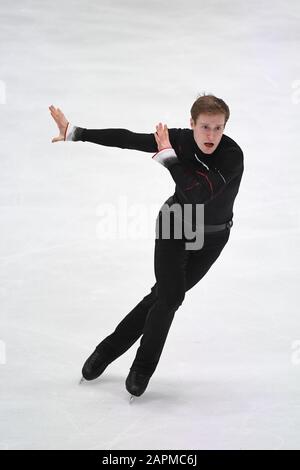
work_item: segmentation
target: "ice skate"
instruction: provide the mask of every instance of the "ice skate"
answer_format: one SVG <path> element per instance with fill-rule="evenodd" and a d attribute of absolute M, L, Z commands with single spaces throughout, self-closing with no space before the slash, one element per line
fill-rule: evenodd
<path fill-rule="evenodd" d="M 103 373 L 106 368 L 113 360 L 107 358 L 104 354 L 95 349 L 95 350 L 89 357 L 85 362 L 82 369 L 82 378 L 80 381 L 81 384 L 85 380 L 90 381 L 88 380 L 93 380 L 99 377 Z"/>
<path fill-rule="evenodd" d="M 129 392 L 131 396 L 130 398 L 130 402 L 131 404 L 134 398 L 134 397 L 138 397 L 142 395 L 145 391 L 146 389 L 151 376 L 141 373 L 135 370 L 131 370 L 128 375 L 126 381 L 126 388 L 128 392 Z"/>

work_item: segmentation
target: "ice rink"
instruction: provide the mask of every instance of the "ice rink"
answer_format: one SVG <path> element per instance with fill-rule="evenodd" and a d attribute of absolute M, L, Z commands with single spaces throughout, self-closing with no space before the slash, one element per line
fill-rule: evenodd
<path fill-rule="evenodd" d="M 0 449 L 300 449 L 299 195 L 300 41 L 300 4 L 298 0 L 211 1 L 63 0 L 59 2 L 31 0 L 0 1 L 0 122 L 1 126 L 0 217 Z M 144 395 L 131 404 L 124 383 L 139 343 L 111 365 L 99 379 L 79 385 L 81 367 L 94 348 L 147 293 L 155 281 L 153 263 L 156 212 L 176 187 L 169 173 L 151 159 L 151 154 L 78 142 L 50 142 L 58 132 L 47 107 L 52 104 L 61 108 L 72 123 L 89 128 L 124 128 L 139 132 L 153 132 L 159 120 L 171 127 L 189 127 L 190 106 L 202 92 L 213 93 L 227 102 L 232 113 L 224 133 L 235 139 L 244 151 L 245 171 L 234 209 L 234 223 L 227 246 L 205 278 L 187 293 L 183 304 L 177 311 L 159 364 Z M 109 204 L 115 216 L 115 231 L 108 237 L 103 232 L 103 211 Z"/>

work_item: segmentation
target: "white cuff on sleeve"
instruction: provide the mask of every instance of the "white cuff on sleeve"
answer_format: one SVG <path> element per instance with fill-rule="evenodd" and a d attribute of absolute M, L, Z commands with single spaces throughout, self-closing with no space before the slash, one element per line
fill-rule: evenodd
<path fill-rule="evenodd" d="M 173 148 L 165 148 L 167 149 L 163 149 L 155 154 L 152 158 L 159 163 L 168 168 L 179 161 L 175 152 Z"/>
<path fill-rule="evenodd" d="M 73 139 L 73 134 L 76 127 L 77 126 L 75 126 L 70 123 L 68 123 L 68 124 L 65 135 L 65 141 L 72 141 Z"/>

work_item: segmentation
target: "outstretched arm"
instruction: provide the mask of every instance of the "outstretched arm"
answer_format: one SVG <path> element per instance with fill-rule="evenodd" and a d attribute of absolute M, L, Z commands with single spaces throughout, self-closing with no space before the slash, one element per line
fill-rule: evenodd
<path fill-rule="evenodd" d="M 115 147 L 130 149 L 148 152 L 153 152 L 157 151 L 157 145 L 153 134 L 135 133 L 128 130 L 115 128 L 111 129 L 87 129 L 71 125 L 65 116 L 59 108 L 55 108 L 53 105 L 49 107 L 50 112 L 58 127 L 59 131 L 59 135 L 51 140 L 53 143 L 66 140 L 75 141 L 85 141 L 101 145 Z"/>

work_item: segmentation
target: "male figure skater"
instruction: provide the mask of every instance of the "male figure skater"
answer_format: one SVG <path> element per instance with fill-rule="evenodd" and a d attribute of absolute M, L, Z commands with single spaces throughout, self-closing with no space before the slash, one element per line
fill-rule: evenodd
<path fill-rule="evenodd" d="M 154 133 L 135 133 L 125 129 L 88 129 L 71 125 L 59 108 L 49 107 L 51 114 L 59 128 L 59 135 L 52 142 L 69 140 L 74 141 L 90 142 L 103 145 L 155 153 L 152 159 L 164 165 L 176 184 L 175 192 L 163 206 L 171 209 L 176 205 L 183 208 L 189 204 L 193 209 L 189 222 L 192 227 L 198 226 L 195 220 L 195 208 L 200 205 L 204 210 L 204 239 L 201 247 L 197 249 L 187 245 L 187 238 L 184 232 L 181 237 L 174 236 L 174 229 L 178 221 L 175 215 L 170 224 L 170 236 L 164 237 L 158 229 L 155 242 L 154 264 L 156 280 L 149 293 L 126 315 L 113 332 L 99 343 L 94 351 L 83 365 L 82 374 L 86 380 L 92 380 L 100 376 L 109 364 L 125 352 L 141 337 L 140 344 L 126 380 L 126 389 L 131 395 L 138 396 L 143 394 L 158 363 L 175 313 L 184 300 L 185 293 L 201 280 L 219 256 L 229 238 L 233 215 L 233 204 L 239 188 L 243 172 L 243 152 L 236 142 L 223 133 L 230 114 L 227 104 L 221 99 L 214 96 L 203 94 L 191 106 L 191 129 L 174 128 L 169 130 L 166 125 L 158 124 Z M 161 208 L 157 221 L 161 223 L 163 212 Z M 184 221 L 184 211 L 180 223 Z"/>

